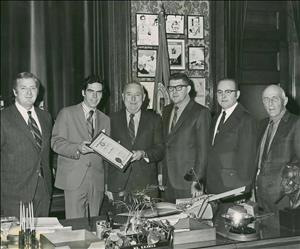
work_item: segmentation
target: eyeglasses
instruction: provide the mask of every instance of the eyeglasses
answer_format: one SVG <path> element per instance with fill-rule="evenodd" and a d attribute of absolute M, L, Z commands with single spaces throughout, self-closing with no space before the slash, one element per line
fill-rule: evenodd
<path fill-rule="evenodd" d="M 176 86 L 168 86 L 168 90 L 169 92 L 173 92 L 175 89 L 177 91 L 181 91 L 183 87 L 188 87 L 188 85 L 178 85 Z"/>
<path fill-rule="evenodd" d="M 236 90 L 229 89 L 225 90 L 224 91 L 222 90 L 217 90 L 217 94 L 219 95 L 223 95 L 224 92 L 226 96 L 227 95 L 230 95 L 232 93 L 238 91 Z"/>
<path fill-rule="evenodd" d="M 267 105 L 271 104 L 270 103 L 274 104 L 278 104 L 280 102 L 280 98 L 276 96 L 271 97 L 273 98 L 264 97 L 263 99 L 263 103 Z"/>

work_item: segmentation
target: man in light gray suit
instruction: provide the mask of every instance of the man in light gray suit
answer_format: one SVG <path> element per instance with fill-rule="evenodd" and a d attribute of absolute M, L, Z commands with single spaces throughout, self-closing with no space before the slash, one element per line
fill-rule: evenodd
<path fill-rule="evenodd" d="M 65 202 L 66 218 L 72 218 L 87 217 L 89 207 L 91 217 L 99 215 L 99 210 L 103 199 L 104 187 L 104 166 L 102 157 L 95 153 L 87 145 L 95 135 L 104 130 L 106 134 L 110 135 L 110 120 L 108 116 L 96 109 L 102 97 L 103 89 L 103 83 L 98 76 L 88 76 L 82 89 L 83 102 L 73 106 L 67 107 L 61 110 L 57 117 L 52 134 L 51 145 L 53 149 L 58 155 L 57 169 L 55 183 L 56 187 L 64 190 L 65 198 Z"/>
<path fill-rule="evenodd" d="M 15 98 L 15 103 L 1 111 L 1 215 L 8 216 L 19 216 L 19 207 L 20 201 L 27 203 L 32 200 L 35 216 L 48 216 L 52 189 L 51 173 L 49 165 L 50 139 L 51 135 L 52 121 L 50 114 L 47 112 L 34 107 L 35 102 L 39 91 L 40 83 L 36 76 L 31 73 L 24 72 L 17 75 L 16 79 L 13 86 L 13 91 Z"/>

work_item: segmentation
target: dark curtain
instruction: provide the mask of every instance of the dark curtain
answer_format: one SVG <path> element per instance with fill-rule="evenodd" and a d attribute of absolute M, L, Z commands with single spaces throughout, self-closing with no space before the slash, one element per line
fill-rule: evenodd
<path fill-rule="evenodd" d="M 225 36 L 225 76 L 231 78 L 235 78 L 240 83 L 242 78 L 241 71 L 242 59 L 243 41 L 245 24 L 246 16 L 247 5 L 247 1 L 234 1 L 230 0 L 228 1 L 224 1 L 225 15 L 225 31 L 226 29 Z"/>
<path fill-rule="evenodd" d="M 54 117 L 62 107 L 77 103 L 82 100 L 81 91 L 81 86 L 85 77 L 92 73 L 100 74 L 104 79 L 106 91 L 101 107 L 107 113 L 118 110 L 121 104 L 120 89 L 122 85 L 130 80 L 130 2 L 126 1 L 1 1 L 1 93 L 6 105 L 10 102 L 12 94 L 11 85 L 16 74 L 23 71 L 28 71 L 37 75 L 44 87 L 44 100 L 49 111 Z"/>
<path fill-rule="evenodd" d="M 297 31 L 298 44 L 300 44 L 300 2 L 298 1 L 290 1 L 292 0 L 289 1 L 292 7 L 293 14 L 295 25 L 296 33 Z"/>

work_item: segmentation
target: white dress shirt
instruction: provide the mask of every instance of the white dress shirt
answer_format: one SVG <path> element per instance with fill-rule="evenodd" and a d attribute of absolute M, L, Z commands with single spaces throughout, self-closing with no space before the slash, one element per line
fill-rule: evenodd
<path fill-rule="evenodd" d="M 15 103 L 16 107 L 22 116 L 28 126 L 28 122 L 29 118 L 28 111 L 31 111 L 31 115 L 32 117 L 36 122 L 41 133 L 42 135 L 42 131 L 41 126 L 36 113 L 33 105 L 31 108 L 31 109 L 28 110 L 26 109 L 16 101 Z"/>

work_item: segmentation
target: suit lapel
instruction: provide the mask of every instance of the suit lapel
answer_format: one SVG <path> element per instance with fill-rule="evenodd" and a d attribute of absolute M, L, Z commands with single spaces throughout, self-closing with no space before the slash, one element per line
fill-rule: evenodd
<path fill-rule="evenodd" d="M 77 108 L 77 112 L 76 110 L 75 114 L 77 117 L 77 119 L 80 125 L 83 129 L 82 131 L 84 134 L 85 139 L 88 139 L 89 137 L 88 131 L 86 123 L 86 121 L 82 105 L 82 103 L 81 103 L 79 104 L 78 104 L 76 108 Z"/>
<path fill-rule="evenodd" d="M 145 128 L 147 120 L 146 119 L 146 113 L 143 111 L 141 111 L 141 114 L 139 123 L 137 132 L 135 142 L 133 143 L 136 143 L 137 137 L 138 139 L 141 135 L 141 133 L 143 129 L 144 126 Z"/>
<path fill-rule="evenodd" d="M 25 135 L 26 136 L 27 136 L 32 143 L 34 147 L 38 150 L 39 150 L 35 139 L 32 134 L 29 127 L 28 126 L 26 122 L 19 111 L 18 110 L 15 105 L 13 105 L 12 112 L 12 113 L 14 116 L 15 122 L 16 120 L 16 125 L 18 126 L 20 130 L 22 130 Z"/>
<path fill-rule="evenodd" d="M 175 125 L 173 129 L 170 133 L 169 135 L 171 136 L 176 133 L 179 128 L 180 127 L 181 127 L 184 121 L 188 118 L 190 110 L 191 110 L 194 104 L 192 100 L 190 100 L 186 107 L 184 109 Z"/>
<path fill-rule="evenodd" d="M 172 105 L 167 106 L 165 110 L 164 111 L 163 115 L 164 115 L 163 121 L 164 125 L 164 135 L 165 133 L 167 138 L 169 134 L 169 127 L 170 119 L 173 107 L 173 103 Z"/>
<path fill-rule="evenodd" d="M 41 128 L 42 132 L 42 147 L 41 151 L 42 151 L 44 146 L 46 142 L 46 136 L 47 138 L 46 133 L 48 132 L 46 126 L 46 121 L 43 116 L 41 112 L 38 108 L 35 108 L 35 111 L 37 115 Z"/>
<path fill-rule="evenodd" d="M 282 117 L 278 126 L 276 132 L 270 145 L 269 152 L 272 150 L 272 147 L 274 143 L 276 144 L 280 144 L 276 141 L 282 136 L 283 133 L 284 135 L 284 131 L 288 131 L 289 129 L 286 127 L 288 122 L 289 116 L 289 114 L 286 110 L 286 112 L 283 117 Z"/>

